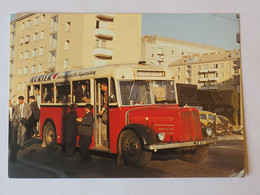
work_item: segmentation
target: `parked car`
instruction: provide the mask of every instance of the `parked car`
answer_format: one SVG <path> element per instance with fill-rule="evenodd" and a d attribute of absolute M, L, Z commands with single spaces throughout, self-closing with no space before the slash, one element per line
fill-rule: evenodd
<path fill-rule="evenodd" d="M 232 134 L 234 129 L 233 130 L 233 125 L 230 120 L 226 117 L 224 116 L 218 115 L 218 116 L 221 121 L 222 122 L 221 127 L 222 128 L 224 133 L 227 134 L 231 135 Z"/>
<path fill-rule="evenodd" d="M 222 123 L 218 116 L 215 114 L 211 112 L 207 111 L 200 111 L 200 119 L 203 124 L 210 127 L 215 131 L 217 135 L 223 135 L 223 133 L 224 133 L 222 128 L 221 127 Z"/>

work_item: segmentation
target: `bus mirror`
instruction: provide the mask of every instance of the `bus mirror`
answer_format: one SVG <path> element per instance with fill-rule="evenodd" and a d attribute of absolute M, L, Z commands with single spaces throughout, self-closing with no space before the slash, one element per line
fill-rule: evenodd
<path fill-rule="evenodd" d="M 115 103 L 116 102 L 116 98 L 114 94 L 111 94 L 109 97 L 109 102 L 111 103 Z"/>

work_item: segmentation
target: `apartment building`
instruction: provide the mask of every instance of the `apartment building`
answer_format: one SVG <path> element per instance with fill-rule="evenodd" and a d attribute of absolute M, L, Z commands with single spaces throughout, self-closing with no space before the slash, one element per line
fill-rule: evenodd
<path fill-rule="evenodd" d="M 202 55 L 197 54 L 186 56 L 169 65 L 169 68 L 174 72 L 175 76 L 175 80 L 177 83 L 192 84 L 197 85 L 199 90 L 213 90 L 218 91 L 231 90 L 236 87 L 239 93 L 240 85 L 240 50 L 234 50 L 232 51 L 228 51 L 216 53 L 206 53 Z"/>
<path fill-rule="evenodd" d="M 157 36 L 147 36 L 147 35 L 142 38 L 142 43 L 141 56 L 142 60 L 147 62 L 148 64 L 164 66 L 169 66 L 167 65 L 171 64 L 184 56 L 196 54 L 210 53 L 215 52 L 224 52 L 225 50 L 226 49 L 205 45 L 183 41 L 168 38 Z"/>
<path fill-rule="evenodd" d="M 10 25 L 11 30 L 10 33 L 10 97 L 15 104 L 19 95 L 25 95 L 25 86 L 27 81 L 33 76 L 53 72 L 111 64 L 126 63 L 131 63 L 140 61 L 141 57 L 141 14 L 51 14 L 38 13 L 34 14 L 17 14 L 15 18 Z"/>

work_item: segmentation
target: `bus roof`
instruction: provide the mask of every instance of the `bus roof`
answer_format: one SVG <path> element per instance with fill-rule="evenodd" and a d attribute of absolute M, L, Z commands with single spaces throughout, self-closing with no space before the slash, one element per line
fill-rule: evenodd
<path fill-rule="evenodd" d="M 94 78 L 101 78 L 112 77 L 115 79 L 124 79 L 129 80 L 127 79 L 150 80 L 173 80 L 173 73 L 167 68 L 163 68 L 158 66 L 143 64 L 117 64 L 115 65 L 109 65 L 93 67 L 89 68 L 72 70 L 68 71 L 52 73 L 41 75 L 35 76 L 30 79 L 28 83 L 32 84 L 33 83 L 42 83 L 59 82 L 63 82 L 77 80 L 82 80 Z"/>

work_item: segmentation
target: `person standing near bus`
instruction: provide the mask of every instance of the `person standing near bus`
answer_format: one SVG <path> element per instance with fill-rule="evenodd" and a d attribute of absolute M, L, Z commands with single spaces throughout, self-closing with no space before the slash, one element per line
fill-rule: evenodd
<path fill-rule="evenodd" d="M 80 152 L 81 158 L 83 162 L 86 162 L 91 159 L 91 158 L 90 154 L 88 150 L 91 143 L 92 142 L 93 130 L 94 119 L 92 111 L 93 107 L 91 104 L 86 104 L 85 108 L 86 114 L 83 118 L 78 118 L 77 121 L 80 122 L 81 122 L 79 129 L 79 133 L 80 137 L 79 140 Z"/>
<path fill-rule="evenodd" d="M 33 95 L 29 97 L 31 105 L 30 103 L 30 105 L 32 112 L 32 114 L 30 118 L 29 119 L 29 127 L 31 127 L 27 130 L 31 132 L 29 132 L 27 133 L 28 137 L 36 137 L 36 136 L 39 137 L 40 135 L 36 127 L 40 117 L 40 110 L 38 106 L 36 101 L 35 100 L 35 95 L 34 97 Z M 32 135 L 32 133 L 34 133 L 33 136 Z"/>
<path fill-rule="evenodd" d="M 100 87 L 103 93 L 104 101 L 102 108 L 98 115 L 101 117 L 102 117 L 102 122 L 105 124 L 107 124 L 107 116 L 108 100 L 108 87 L 106 83 L 104 82 L 103 81 L 100 85 Z"/>
<path fill-rule="evenodd" d="M 78 129 L 77 125 L 77 121 L 76 120 L 78 116 L 77 117 L 76 108 L 77 108 L 76 104 L 71 104 L 70 107 L 70 111 L 68 115 L 66 116 L 65 123 L 65 151 L 68 157 L 68 160 L 72 160 L 72 159 L 76 145 L 77 129 Z"/>
<path fill-rule="evenodd" d="M 16 107 L 16 109 L 13 115 L 13 118 L 19 118 L 18 134 L 17 139 L 17 144 L 20 145 L 21 149 L 24 149 L 24 145 L 25 137 L 29 122 L 29 119 L 32 114 L 32 112 L 29 104 L 25 103 L 24 102 L 24 98 L 23 96 L 19 96 L 18 99 L 19 104 Z"/>

